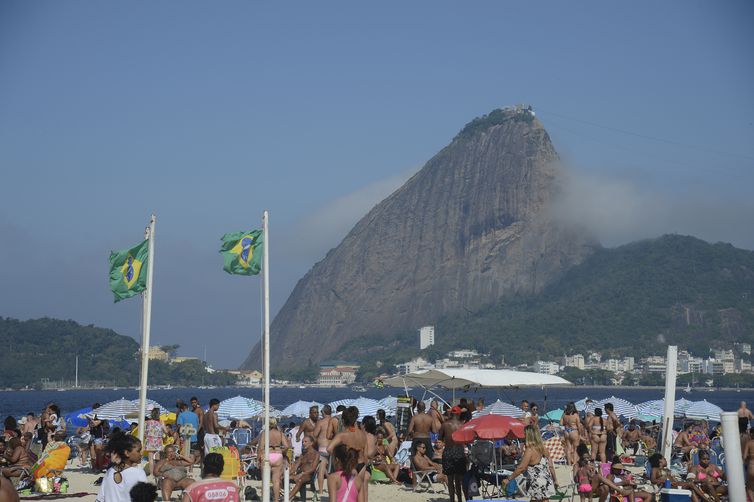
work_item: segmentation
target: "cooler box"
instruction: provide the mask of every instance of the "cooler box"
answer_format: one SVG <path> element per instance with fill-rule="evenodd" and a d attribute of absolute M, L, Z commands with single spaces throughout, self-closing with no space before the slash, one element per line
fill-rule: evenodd
<path fill-rule="evenodd" d="M 660 490 L 660 498 L 661 502 L 691 502 L 691 491 L 682 489 L 668 488 L 664 488 Z"/>

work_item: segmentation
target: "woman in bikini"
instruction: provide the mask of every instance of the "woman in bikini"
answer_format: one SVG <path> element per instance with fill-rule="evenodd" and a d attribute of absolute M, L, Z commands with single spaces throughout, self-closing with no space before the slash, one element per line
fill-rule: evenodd
<path fill-rule="evenodd" d="M 587 418 L 587 428 L 590 433 L 591 444 L 592 446 L 591 455 L 593 460 L 598 460 L 601 462 L 606 462 L 606 442 L 607 434 L 601 408 L 596 408 L 594 411 L 594 415 Z"/>
<path fill-rule="evenodd" d="M 695 475 L 695 482 L 706 495 L 705 499 L 710 499 L 719 500 L 719 496 L 727 494 L 727 488 L 721 483 L 725 478 L 725 473 L 715 465 L 710 463 L 710 456 L 707 451 L 703 450 L 699 452 L 699 464 L 692 467 L 687 480 L 692 479 L 691 474 Z"/>
<path fill-rule="evenodd" d="M 666 481 L 670 482 L 671 487 L 685 489 L 691 491 L 691 498 L 692 502 L 698 502 L 705 497 L 703 493 L 695 483 L 677 480 L 672 473 L 667 467 L 667 462 L 663 455 L 658 452 L 649 457 L 648 461 L 651 467 L 650 478 L 650 482 L 655 486 L 661 489 L 665 486 Z"/>
<path fill-rule="evenodd" d="M 286 461 L 286 452 L 291 447 L 286 437 L 277 427 L 277 419 L 271 417 L 269 420 L 269 439 L 270 443 L 269 450 L 269 461 L 271 469 L 272 495 L 272 500 L 277 501 L 279 498 L 283 468 Z M 263 466 L 265 445 L 263 430 L 258 439 L 258 456 Z"/>
<path fill-rule="evenodd" d="M 370 443 L 367 438 L 367 433 L 356 425 L 359 414 L 358 407 L 352 406 L 343 411 L 341 418 L 343 426 L 343 431 L 337 434 L 333 439 L 328 446 L 327 451 L 332 455 L 335 449 L 339 445 L 346 445 L 349 449 L 353 449 L 357 454 L 356 472 L 360 479 L 362 488 L 359 491 L 358 498 L 359 502 L 365 502 L 368 498 L 368 483 L 371 477 L 371 467 L 368 459 L 374 456 L 375 448 L 374 440 Z"/>
<path fill-rule="evenodd" d="M 358 474 L 356 468 L 358 461 L 358 453 L 356 450 L 349 448 L 344 444 L 340 444 L 330 452 L 334 461 L 335 471 L 328 475 L 328 486 L 329 500 L 333 502 L 357 502 L 360 498 L 362 487 L 365 486 L 362 479 Z"/>
<path fill-rule="evenodd" d="M 579 460 L 577 455 L 576 450 L 580 442 L 582 427 L 578 412 L 573 402 L 569 402 L 566 406 L 565 410 L 561 418 L 560 422 L 564 429 L 565 437 L 565 448 L 567 460 L 570 465 L 574 465 Z"/>

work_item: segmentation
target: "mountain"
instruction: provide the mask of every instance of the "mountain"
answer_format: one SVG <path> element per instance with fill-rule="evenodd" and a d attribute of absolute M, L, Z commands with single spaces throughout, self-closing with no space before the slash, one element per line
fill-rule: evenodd
<path fill-rule="evenodd" d="M 478 312 L 447 316 L 436 323 L 435 346 L 421 354 L 431 359 L 443 356 L 450 349 L 470 348 L 491 354 L 491 360 L 499 362 L 502 355 L 508 364 L 530 363 L 536 360 L 595 351 L 614 356 L 644 356 L 664 353 L 668 344 L 675 344 L 699 356 L 707 356 L 711 347 L 730 349 L 735 342 L 754 343 L 754 251 L 738 249 L 726 243 L 710 244 L 694 237 L 667 235 L 656 239 L 639 241 L 612 249 L 600 249 L 536 295 L 511 297 Z M 419 353 L 416 333 L 407 332 L 375 350 L 365 338 L 354 342 L 343 356 L 366 362 L 379 360 L 388 365 L 403 362 Z"/>
<path fill-rule="evenodd" d="M 494 111 L 471 122 L 414 176 L 360 220 L 342 242 L 300 280 L 271 325 L 271 342 L 276 349 L 270 353 L 273 368 L 300 368 L 338 355 L 339 349 L 355 339 L 367 337 L 377 345 L 401 332 L 411 331 L 454 313 L 472 312 L 510 296 L 536 294 L 596 250 L 596 243 L 579 231 L 555 222 L 550 210 L 559 186 L 558 156 L 545 129 L 531 111 L 518 107 Z M 260 367 L 260 348 L 258 344 L 243 364 L 244 369 Z"/>
<path fill-rule="evenodd" d="M 79 355 L 79 380 L 84 380 L 108 382 L 117 385 L 132 385 L 138 382 L 139 364 L 136 356 L 140 345 L 132 338 L 120 335 L 111 330 L 90 326 L 83 326 L 75 322 L 46 318 L 24 321 L 0 317 L 0 338 L 3 342 L 6 350 L 0 352 L 0 385 L 5 386 L 39 385 L 40 379 L 45 378 L 55 381 L 64 380 L 73 381 L 75 373 L 75 355 Z"/>

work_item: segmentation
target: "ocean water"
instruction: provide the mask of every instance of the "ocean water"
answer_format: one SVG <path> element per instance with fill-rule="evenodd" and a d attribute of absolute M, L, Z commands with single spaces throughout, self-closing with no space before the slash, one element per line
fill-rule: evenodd
<path fill-rule="evenodd" d="M 491 389 L 456 391 L 456 398 L 478 399 L 483 398 L 488 405 L 497 399 L 518 404 L 524 399 L 537 402 L 541 416 L 548 410 L 564 407 L 567 403 L 588 397 L 595 400 L 616 396 L 635 404 L 654 399 L 663 399 L 664 389 L 600 387 L 579 387 L 507 389 Z M 138 399 L 137 389 L 91 389 L 60 391 L 0 391 L 0 414 L 3 418 L 9 415 L 19 417 L 31 411 L 38 414 L 47 403 L 54 402 L 61 408 L 63 414 L 89 406 L 96 402 L 103 404 L 120 398 Z M 403 389 L 389 388 L 379 389 L 372 387 L 363 392 L 355 392 L 348 388 L 309 388 L 285 387 L 271 389 L 270 400 L 272 407 L 280 409 L 298 400 L 312 400 L 324 403 L 346 398 L 367 397 L 376 399 L 403 394 Z M 174 411 L 176 400 L 181 399 L 186 402 L 195 395 L 205 407 L 211 398 L 222 400 L 239 395 L 261 400 L 263 394 L 259 388 L 239 387 L 206 389 L 192 388 L 177 388 L 148 391 L 148 397 Z M 694 401 L 706 400 L 721 407 L 725 411 L 736 411 L 741 400 L 754 401 L 754 393 L 749 389 L 738 391 L 734 390 L 694 391 L 689 394 L 677 389 L 676 400 L 682 397 Z M 438 395 L 450 402 L 453 395 L 451 391 L 439 390 Z M 422 397 L 423 389 L 410 389 L 411 396 Z"/>

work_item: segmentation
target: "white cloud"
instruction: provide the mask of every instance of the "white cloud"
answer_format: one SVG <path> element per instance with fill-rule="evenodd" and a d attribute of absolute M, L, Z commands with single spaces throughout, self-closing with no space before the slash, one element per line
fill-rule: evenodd
<path fill-rule="evenodd" d="M 651 183 L 624 177 L 612 177 L 571 169 L 566 179 L 562 195 L 556 203 L 556 213 L 568 222 L 585 226 L 606 246 L 615 246 L 639 239 L 655 237 L 669 233 L 692 235 L 710 242 L 724 241 L 745 249 L 754 249 L 754 201 L 728 197 L 713 190 L 687 189 L 660 193 L 650 187 Z"/>

